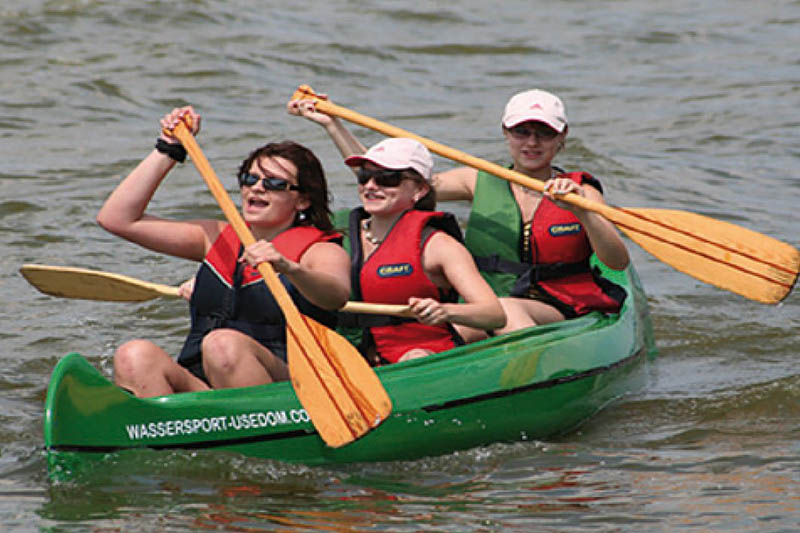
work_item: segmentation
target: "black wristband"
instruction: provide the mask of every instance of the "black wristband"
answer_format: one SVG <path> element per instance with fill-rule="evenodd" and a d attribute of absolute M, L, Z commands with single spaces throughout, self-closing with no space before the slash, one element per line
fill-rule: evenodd
<path fill-rule="evenodd" d="M 159 137 L 155 144 L 155 150 L 168 156 L 172 159 L 180 163 L 184 162 L 187 156 L 187 150 L 179 143 L 170 143 Z"/>

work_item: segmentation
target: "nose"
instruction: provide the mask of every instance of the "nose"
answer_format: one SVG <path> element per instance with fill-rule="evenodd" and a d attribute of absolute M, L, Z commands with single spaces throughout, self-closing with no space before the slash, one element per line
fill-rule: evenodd
<path fill-rule="evenodd" d="M 266 191 L 267 190 L 264 184 L 266 178 L 263 178 L 259 177 L 255 183 L 251 186 L 251 190 L 257 188 L 262 191 Z"/>
<path fill-rule="evenodd" d="M 368 180 L 368 181 L 363 184 L 364 189 L 371 188 L 369 189 L 374 189 L 378 188 L 378 186 L 373 175 Z"/>
<path fill-rule="evenodd" d="M 538 144 L 542 139 L 539 134 L 540 133 L 535 130 L 531 130 L 525 139 L 525 142 L 528 143 Z"/>

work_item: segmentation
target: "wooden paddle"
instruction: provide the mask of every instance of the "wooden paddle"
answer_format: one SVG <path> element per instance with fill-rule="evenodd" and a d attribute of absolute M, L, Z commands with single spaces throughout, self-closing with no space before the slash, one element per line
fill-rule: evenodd
<path fill-rule="evenodd" d="M 260 263 L 258 269 L 285 317 L 287 328 L 287 357 L 292 382 L 297 395 L 321 437 L 329 446 L 339 447 L 355 440 L 385 420 L 391 412 L 391 401 L 377 376 L 353 345 L 342 336 L 300 313 L 270 263 Z M 244 246 L 254 243 L 255 239 L 203 153 L 190 130 L 184 122 L 180 122 L 171 132 L 182 144 Z"/>
<path fill-rule="evenodd" d="M 25 264 L 20 268 L 20 272 L 28 282 L 42 293 L 58 297 L 117 302 L 138 302 L 151 300 L 159 297 L 180 298 L 178 287 L 145 281 L 120 274 L 74 267 L 33 264 Z M 407 305 L 375 304 L 363 302 L 350 301 L 340 311 L 351 313 L 376 314 L 413 318 L 415 316 Z"/>
<path fill-rule="evenodd" d="M 780 302 L 791 292 L 800 272 L 800 252 L 789 244 L 733 224 L 685 211 L 662 209 L 615 207 L 588 200 L 571 192 L 559 199 L 600 214 L 612 222 L 631 239 L 660 260 L 681 271 L 702 281 L 759 302 L 771 304 Z M 292 99 L 312 99 L 318 111 L 338 117 L 393 137 L 411 137 L 426 145 L 432 152 L 542 193 L 544 182 L 454 149 L 404 130 L 368 117 L 320 98 L 309 86 L 303 85 L 293 94 Z"/>

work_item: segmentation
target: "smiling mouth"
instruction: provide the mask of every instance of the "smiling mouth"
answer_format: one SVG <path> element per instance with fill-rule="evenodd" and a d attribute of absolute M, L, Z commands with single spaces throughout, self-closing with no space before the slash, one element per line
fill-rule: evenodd
<path fill-rule="evenodd" d="M 247 200 L 247 203 L 248 207 L 263 208 L 268 206 L 269 204 L 270 203 L 265 200 L 260 199 L 258 198 L 252 197 Z"/>

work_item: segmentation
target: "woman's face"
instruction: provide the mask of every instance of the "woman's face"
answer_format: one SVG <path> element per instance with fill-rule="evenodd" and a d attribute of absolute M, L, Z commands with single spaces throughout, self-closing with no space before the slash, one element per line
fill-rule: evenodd
<path fill-rule="evenodd" d="M 514 163 L 514 169 L 527 173 L 532 173 L 549 171 L 551 163 L 563 143 L 567 133 L 566 129 L 560 133 L 543 123 L 534 121 L 528 121 L 504 130 L 504 134 L 508 143 L 509 151 Z"/>
<path fill-rule="evenodd" d="M 429 191 L 429 185 L 414 179 L 403 179 L 395 186 L 391 178 L 385 181 L 379 176 L 371 176 L 363 183 L 359 179 L 358 192 L 362 205 L 367 212 L 374 216 L 392 216 L 414 207 L 415 203 Z M 361 168 L 366 174 L 386 172 L 390 174 L 396 171 L 387 171 L 367 161 Z"/>
<path fill-rule="evenodd" d="M 300 191 L 291 189 L 298 186 L 297 169 L 293 162 L 281 157 L 263 157 L 254 161 L 249 169 L 249 173 L 252 177 L 247 179 L 251 184 L 243 183 L 240 177 L 243 216 L 245 221 L 256 226 L 277 227 L 282 226 L 289 227 L 293 222 L 298 211 L 305 210 L 309 205 L 309 201 Z M 266 184 L 264 178 L 270 180 Z"/>

